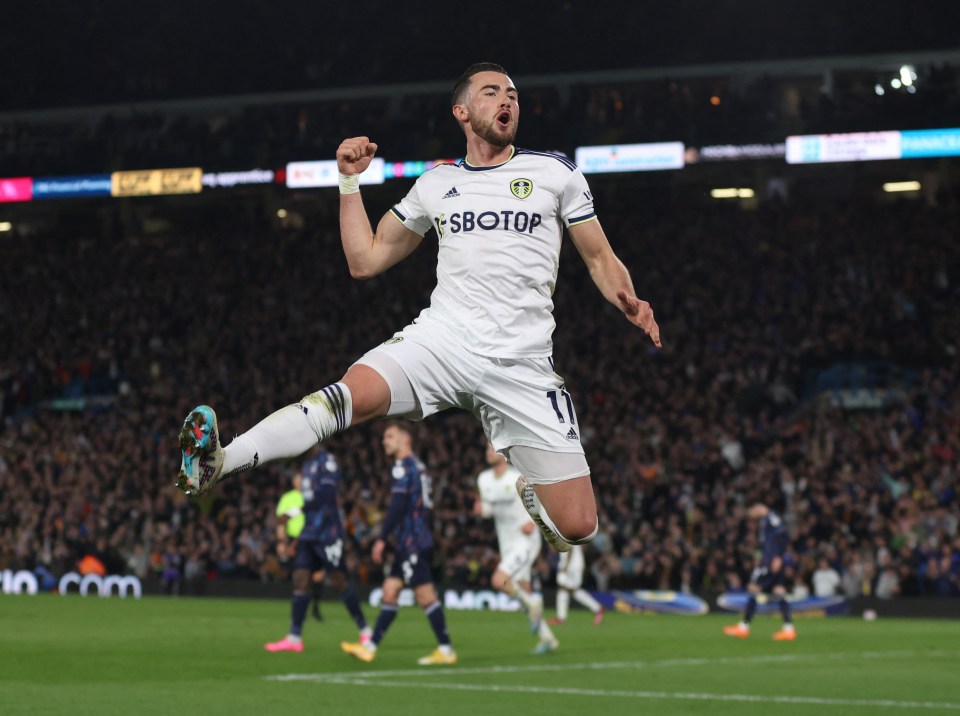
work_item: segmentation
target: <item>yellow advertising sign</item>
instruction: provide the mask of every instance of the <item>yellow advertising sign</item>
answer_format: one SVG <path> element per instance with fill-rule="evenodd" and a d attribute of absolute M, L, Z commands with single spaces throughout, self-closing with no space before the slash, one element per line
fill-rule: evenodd
<path fill-rule="evenodd" d="M 198 193 L 202 191 L 202 169 L 198 167 L 185 168 L 159 169 L 114 172 L 111 176 L 111 196 L 120 197 Z"/>

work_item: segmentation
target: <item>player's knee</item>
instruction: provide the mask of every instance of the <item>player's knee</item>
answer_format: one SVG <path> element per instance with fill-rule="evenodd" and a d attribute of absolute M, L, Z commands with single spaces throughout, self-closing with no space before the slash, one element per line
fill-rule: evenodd
<path fill-rule="evenodd" d="M 593 515 L 575 515 L 563 521 L 555 520 L 558 529 L 562 537 L 568 542 L 578 544 L 584 544 L 593 540 L 597 534 L 598 528 L 597 516 Z"/>
<path fill-rule="evenodd" d="M 294 592 L 301 593 L 307 593 L 310 589 L 310 570 L 306 569 L 294 569 L 292 576 L 292 580 Z"/>

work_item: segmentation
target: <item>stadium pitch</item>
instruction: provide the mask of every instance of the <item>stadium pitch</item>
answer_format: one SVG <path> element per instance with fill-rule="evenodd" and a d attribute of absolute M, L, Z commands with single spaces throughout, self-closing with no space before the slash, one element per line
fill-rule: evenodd
<path fill-rule="evenodd" d="M 415 661 L 434 647 L 429 626 L 418 608 L 403 608 L 373 664 L 356 663 L 337 646 L 357 634 L 339 603 L 324 603 L 325 622 L 305 624 L 303 654 L 264 652 L 262 643 L 281 637 L 288 626 L 288 602 L 178 598 L 106 599 L 41 595 L 3 597 L 0 608 L 0 711 L 4 714 L 275 714 L 461 714 L 500 713 L 541 714 L 797 714 L 960 714 L 960 680 L 955 676 L 960 649 L 960 622 L 888 619 L 867 622 L 857 618 L 799 619 L 797 642 L 771 642 L 778 618 L 757 618 L 750 639 L 737 641 L 721 634 L 721 626 L 736 620 L 736 616 L 679 617 L 612 614 L 597 628 L 587 613 L 574 610 L 568 623 L 556 628 L 561 650 L 543 657 L 528 654 L 535 642 L 519 614 L 448 611 L 450 631 L 461 661 L 457 667 L 417 667 Z"/>

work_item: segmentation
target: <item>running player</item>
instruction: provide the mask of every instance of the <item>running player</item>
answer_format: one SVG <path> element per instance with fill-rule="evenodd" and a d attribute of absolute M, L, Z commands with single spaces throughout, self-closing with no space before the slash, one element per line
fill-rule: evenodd
<path fill-rule="evenodd" d="M 594 625 L 600 625 L 604 617 L 603 607 L 582 586 L 585 563 L 584 548 L 580 545 L 574 545 L 570 551 L 561 554 L 558 566 L 556 579 L 558 588 L 556 609 L 558 614 L 548 622 L 552 624 L 562 624 L 567 621 L 571 595 L 574 599 L 592 612 L 594 616 L 593 621 Z"/>
<path fill-rule="evenodd" d="M 290 651 L 303 652 L 302 629 L 311 597 L 310 589 L 311 575 L 315 572 L 322 570 L 333 587 L 340 592 L 342 601 L 361 632 L 361 641 L 368 641 L 370 633 L 355 591 L 349 581 L 344 563 L 344 530 L 338 504 L 338 495 L 341 473 L 333 455 L 321 447 L 303 464 L 300 488 L 303 498 L 304 526 L 297 539 L 292 578 L 293 590 L 290 631 L 282 640 L 265 644 L 265 650 L 272 652 Z"/>
<path fill-rule="evenodd" d="M 474 504 L 474 514 L 494 519 L 500 555 L 500 561 L 492 577 L 491 583 L 494 588 L 519 600 L 527 614 L 532 631 L 540 636 L 534 650 L 534 654 L 543 654 L 557 649 L 560 644 L 542 617 L 543 607 L 542 597 L 534 594 L 531 585 L 532 568 L 541 551 L 541 536 L 517 495 L 515 484 L 520 475 L 488 441 L 486 451 L 486 460 L 489 468 L 480 473 L 477 479 L 479 498 Z"/>
<path fill-rule="evenodd" d="M 751 622 L 756 610 L 757 596 L 761 592 L 779 597 L 783 627 L 772 636 L 774 640 L 794 640 L 796 635 L 783 577 L 784 555 L 788 545 L 788 535 L 781 516 L 760 502 L 748 507 L 747 514 L 750 519 L 759 522 L 759 540 L 762 547 L 762 552 L 759 566 L 754 569 L 749 580 L 748 589 L 750 594 L 742 621 L 735 625 L 724 627 L 724 634 L 739 638 L 749 637 Z"/>
<path fill-rule="evenodd" d="M 553 303 L 562 240 L 565 228 L 603 296 L 660 347 L 660 332 L 649 304 L 637 298 L 628 270 L 614 253 L 595 214 L 592 195 L 581 171 L 564 156 L 514 147 L 520 112 L 518 89 L 501 66 L 482 62 L 468 68 L 455 84 L 451 112 L 466 136 L 466 159 L 454 165 L 442 165 L 420 176 L 409 193 L 372 228 L 359 191 L 359 175 L 368 168 L 378 148 L 367 136 L 345 139 L 336 152 L 340 179 L 340 225 L 342 245 L 352 277 L 365 280 L 386 271 L 414 251 L 432 227 L 439 241 L 437 284 L 428 307 L 411 324 L 363 356 L 340 380 L 274 413 L 222 448 L 214 410 L 202 405 L 190 412 L 179 435 L 183 461 L 177 483 L 188 494 L 202 494 L 222 479 L 269 461 L 293 457 L 352 425 L 390 415 L 418 420 L 450 407 L 464 407 L 480 419 L 488 439 L 522 474 L 516 484 L 526 509 L 551 545 L 561 551 L 591 540 L 597 532 L 596 503 L 571 396 L 552 361 Z"/>
<path fill-rule="evenodd" d="M 423 464 L 413 453 L 411 432 L 406 425 L 395 423 L 384 429 L 383 440 L 384 452 L 395 460 L 392 472 L 391 503 L 381 529 L 381 535 L 374 543 L 371 555 L 376 564 L 382 564 L 387 538 L 395 535 L 395 552 L 390 572 L 384 582 L 381 609 L 370 642 L 342 643 L 341 648 L 361 661 L 370 662 L 374 660 L 378 647 L 397 614 L 399 596 L 404 584 L 412 588 L 417 602 L 427 616 L 438 642 L 437 650 L 417 661 L 421 665 L 452 665 L 457 663 L 457 656 L 452 647 L 446 625 L 444 612 L 433 584 L 432 567 L 433 541 L 433 509 L 430 479 Z"/>

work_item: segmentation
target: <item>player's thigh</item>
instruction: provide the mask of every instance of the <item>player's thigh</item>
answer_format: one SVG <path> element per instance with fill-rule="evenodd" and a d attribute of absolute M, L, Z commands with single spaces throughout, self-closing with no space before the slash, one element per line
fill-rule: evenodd
<path fill-rule="evenodd" d="M 429 552 L 408 554 L 398 553 L 393 562 L 390 573 L 390 578 L 397 579 L 408 587 L 415 588 L 423 584 L 434 582 L 431 564 L 433 555 Z"/>
<path fill-rule="evenodd" d="M 388 576 L 384 581 L 382 589 L 383 590 L 382 603 L 394 605 L 398 604 L 399 595 L 403 587 L 403 583 L 402 579 L 392 576 Z"/>
<path fill-rule="evenodd" d="M 324 569 L 325 565 L 323 546 L 320 542 L 300 539 L 297 544 L 296 552 L 294 556 L 292 567 L 294 572 L 306 570 L 309 582 L 309 575 L 315 571 Z"/>
<path fill-rule="evenodd" d="M 376 373 L 386 386 L 388 405 L 383 415 L 405 417 L 412 420 L 419 420 L 451 407 L 472 407 L 463 403 L 463 397 L 471 394 L 483 373 L 483 366 L 477 358 L 446 337 L 409 326 L 392 338 L 364 354 L 348 372 L 363 368 Z"/>
<path fill-rule="evenodd" d="M 579 427 L 572 397 L 565 389 L 563 380 L 553 369 L 549 358 L 538 359 L 501 360 L 487 359 L 487 369 L 477 392 L 475 414 L 480 418 L 487 436 L 497 451 L 507 456 L 508 460 L 524 473 L 531 484 L 544 484 L 590 474 L 580 440 Z M 522 465 L 513 457 L 516 448 L 531 448 L 548 453 L 539 461 L 534 453 Z M 570 456 L 551 461 L 548 455 L 560 454 Z"/>
<path fill-rule="evenodd" d="M 497 567 L 497 571 L 504 573 L 515 585 L 531 580 L 533 566 L 539 554 L 540 540 L 536 539 L 536 550 L 532 543 L 514 545 L 506 547 L 501 554 L 501 560 Z M 539 533 L 535 534 L 539 537 Z"/>

